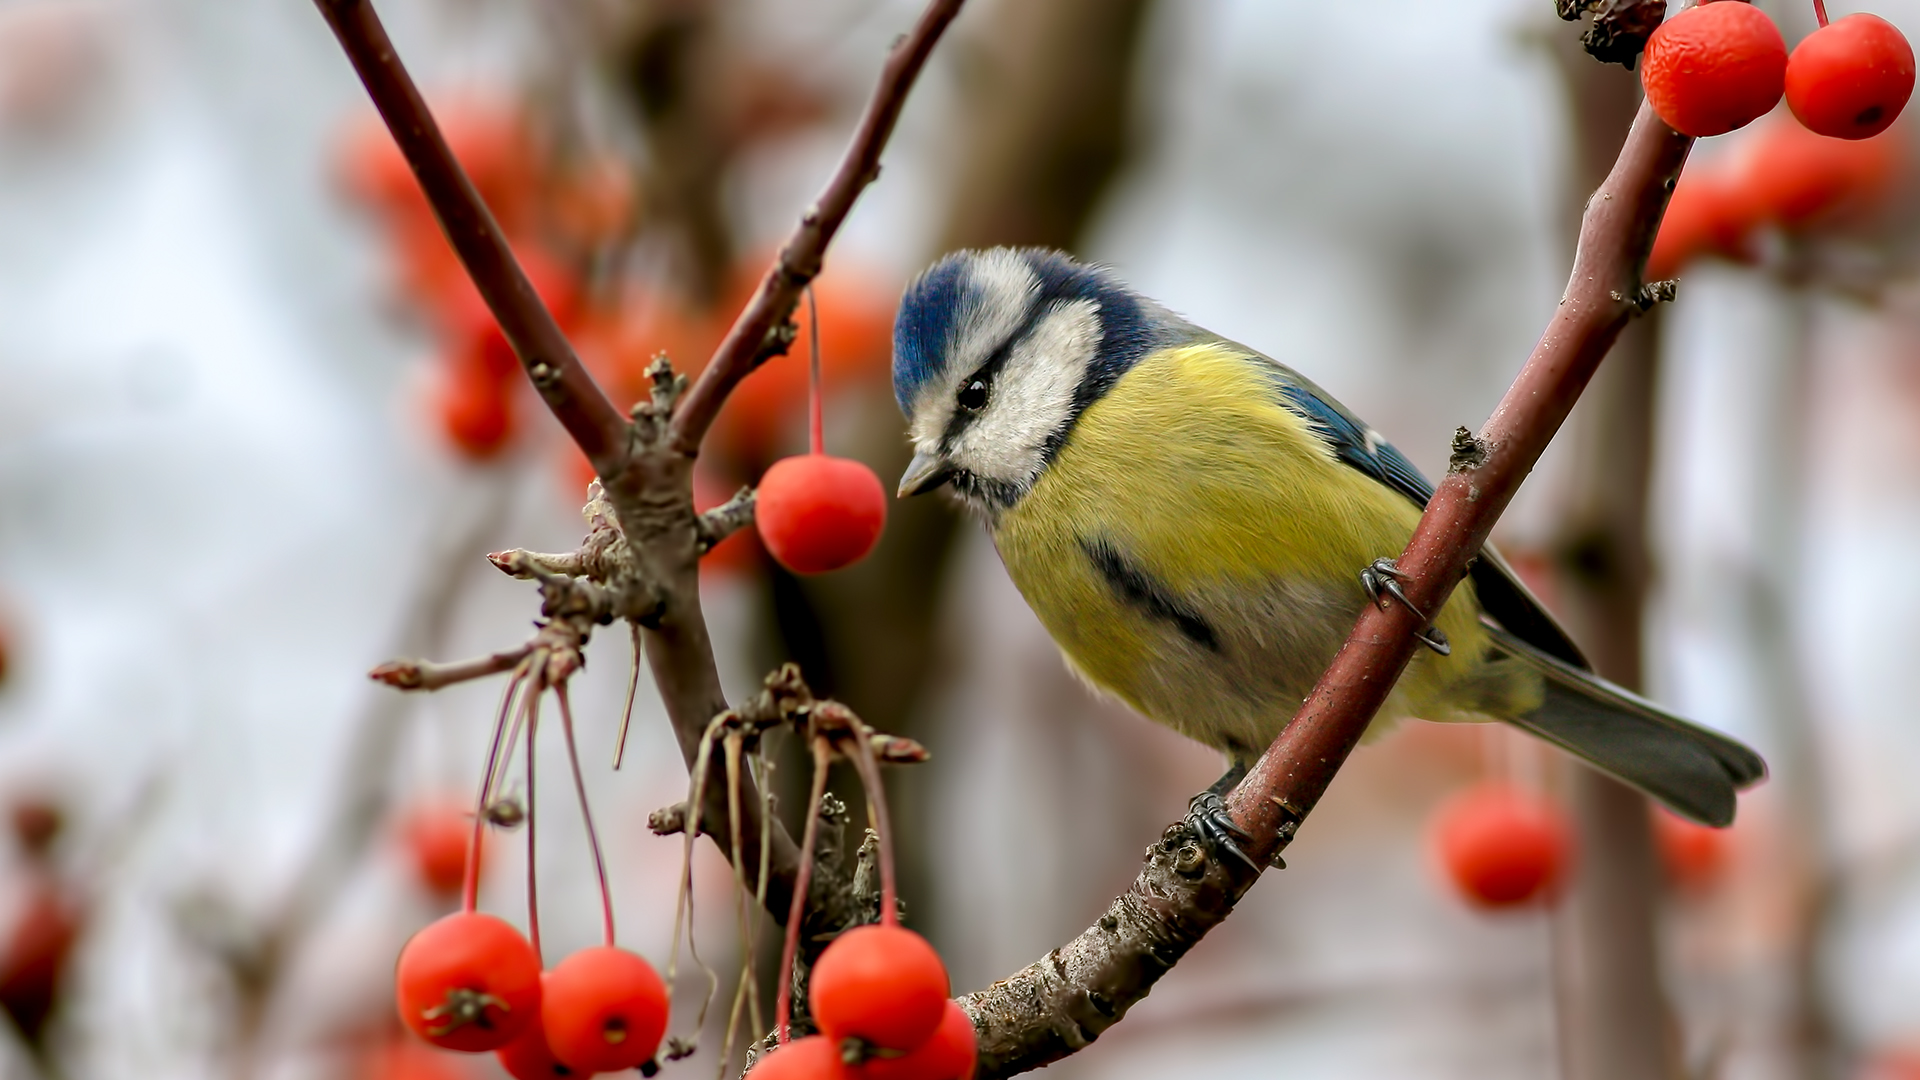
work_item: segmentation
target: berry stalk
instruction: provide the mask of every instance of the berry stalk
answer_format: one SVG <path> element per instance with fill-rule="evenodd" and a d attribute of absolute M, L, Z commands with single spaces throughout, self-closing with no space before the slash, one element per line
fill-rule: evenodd
<path fill-rule="evenodd" d="M 544 957 L 541 942 L 537 901 L 537 893 L 535 755 L 535 743 L 539 718 L 539 699 L 545 688 L 543 661 L 533 677 L 533 684 L 525 702 L 526 715 L 525 734 L 526 742 L 525 763 L 527 798 L 525 825 L 527 836 L 527 897 L 530 941 L 534 953 L 544 969 Z"/>
<path fill-rule="evenodd" d="M 615 945 L 615 922 L 608 875 L 602 849 L 590 808 L 577 749 L 574 726 L 566 682 L 559 682 L 554 687 L 561 716 L 567 751 L 582 815 L 595 867 L 603 911 L 603 944 L 611 948 Z"/>
<path fill-rule="evenodd" d="M 499 766 L 505 731 L 516 693 L 527 676 L 529 661 L 523 661 L 516 668 L 504 692 L 496 722 L 474 814 L 474 826 L 468 842 L 467 860 L 463 875 L 462 892 L 462 911 L 469 913 L 476 912 L 480 853 L 496 771 Z"/>
<path fill-rule="evenodd" d="M 809 452 L 816 455 L 824 454 L 824 444 L 819 316 L 813 287 L 809 285 L 806 290 L 809 316 Z"/>
<path fill-rule="evenodd" d="M 814 768 L 806 818 L 784 938 L 777 990 L 775 1025 L 779 1044 L 790 1042 L 789 1021 L 791 1010 L 792 974 L 811 876 L 814 849 L 818 831 L 818 820 L 832 754 L 830 743 L 824 736 L 816 736 L 811 742 Z"/>
<path fill-rule="evenodd" d="M 881 925 L 898 926 L 895 867 L 891 840 L 892 836 L 885 792 L 876 759 L 873 753 L 868 730 L 857 721 L 853 726 L 854 738 L 859 752 L 851 758 L 862 783 L 873 816 L 878 839 L 882 897 L 880 917 Z"/>

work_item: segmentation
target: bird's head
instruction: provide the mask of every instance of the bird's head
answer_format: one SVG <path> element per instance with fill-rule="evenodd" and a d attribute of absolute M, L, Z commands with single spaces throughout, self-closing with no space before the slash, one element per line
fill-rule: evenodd
<path fill-rule="evenodd" d="M 907 286 L 894 329 L 893 383 L 916 452 L 898 488 L 903 498 L 949 485 L 971 506 L 991 516 L 1016 504 L 1030 489 L 1068 437 L 1077 418 L 1164 335 L 1162 313 L 1107 272 L 1051 250 L 999 248 L 946 255 Z"/>

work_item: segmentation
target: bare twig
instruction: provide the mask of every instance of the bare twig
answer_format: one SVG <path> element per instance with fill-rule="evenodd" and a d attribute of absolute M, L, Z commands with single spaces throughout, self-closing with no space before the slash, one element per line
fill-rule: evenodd
<path fill-rule="evenodd" d="M 552 575 L 592 577 L 596 574 L 586 553 L 579 551 L 560 553 L 540 553 L 518 548 L 489 553 L 487 558 L 495 567 L 510 576 L 522 579 L 532 579 L 541 571 Z"/>
<path fill-rule="evenodd" d="M 743 487 L 727 501 L 702 513 L 696 523 L 698 552 L 704 555 L 736 532 L 753 524 L 756 506 L 756 493 L 751 487 Z"/>
<path fill-rule="evenodd" d="M 1302 708 L 1227 800 L 1236 823 L 1251 836 L 1248 851 L 1262 862 L 1277 857 L 1321 796 L 1411 658 L 1421 621 L 1411 610 L 1438 611 L 1620 331 L 1639 309 L 1640 276 L 1669 193 L 1692 142 L 1674 132 L 1643 106 L 1608 179 L 1589 201 L 1569 287 L 1538 346 L 1479 436 L 1460 440 L 1454 462 L 1399 561 L 1411 605 L 1367 606 L 1347 642 Z M 1201 936 L 1226 917 L 1255 876 L 1230 860 L 1212 860 L 1183 825 L 1175 825 L 1152 850 L 1140 875 L 1095 926 L 1026 970 L 962 1000 L 980 1035 L 980 1080 L 1015 1075 L 1073 1053 L 1118 1021 Z"/>
<path fill-rule="evenodd" d="M 458 683 L 509 671 L 531 652 L 531 644 L 467 660 L 443 663 L 417 659 L 404 659 L 381 664 L 369 672 L 370 678 L 401 690 L 435 690 Z"/>

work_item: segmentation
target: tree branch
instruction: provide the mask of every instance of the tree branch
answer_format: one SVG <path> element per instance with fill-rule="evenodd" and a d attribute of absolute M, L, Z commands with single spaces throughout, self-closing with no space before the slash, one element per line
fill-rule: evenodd
<path fill-rule="evenodd" d="M 1237 824 L 1255 837 L 1255 859 L 1280 852 L 1356 743 L 1411 658 L 1423 619 L 1412 609 L 1439 611 L 1486 542 L 1495 524 L 1622 330 L 1641 309 L 1642 272 L 1669 195 L 1693 141 L 1673 131 L 1643 103 L 1612 172 L 1587 204 L 1570 282 L 1542 338 L 1477 438 L 1457 441 L 1453 460 L 1398 563 L 1409 604 L 1370 605 L 1303 707 L 1226 801 Z"/>
<path fill-rule="evenodd" d="M 674 419 L 674 441 L 683 453 L 693 454 L 732 388 L 767 358 L 785 353 L 794 333 L 791 318 L 803 290 L 819 274 L 827 248 L 861 192 L 879 176 L 881 153 L 890 137 L 910 90 L 941 34 L 956 15 L 965 0 L 932 0 L 910 32 L 895 43 L 852 141 L 825 190 L 803 216 L 772 266 L 765 272 L 754 298 L 739 316 L 694 385 Z"/>
<path fill-rule="evenodd" d="M 396 52 L 369 0 L 315 0 L 350 60 L 417 179 L 447 237 L 547 406 L 602 476 L 616 472 L 626 453 L 627 422 L 586 370 L 520 266 L 500 228 L 446 142 L 436 122 Z"/>
<path fill-rule="evenodd" d="M 1670 191 L 1692 145 L 1643 105 L 1611 173 L 1587 205 L 1570 283 L 1543 337 L 1478 438 L 1462 430 L 1452 464 L 1398 562 L 1412 607 L 1438 612 L 1483 545 L 1498 518 L 1627 322 L 1641 309 L 1641 274 Z M 1152 850 L 1136 882 L 1094 927 L 1032 966 L 962 1000 L 980 1035 L 979 1080 L 1009 1076 L 1047 1064 L 1081 1048 L 1119 1020 L 1196 941 L 1226 917 L 1257 875 L 1251 869 L 1211 860 L 1184 825 L 1174 825 Z M 1412 655 L 1422 620 L 1406 605 L 1370 606 L 1306 702 L 1226 801 L 1235 821 L 1252 839 L 1244 846 L 1257 861 L 1276 860 L 1358 741 Z"/>
<path fill-rule="evenodd" d="M 856 134 L 833 178 L 802 220 L 692 393 L 663 359 L 651 366 L 652 392 L 623 417 L 584 368 L 521 269 L 496 222 L 455 159 L 368 0 L 315 0 L 382 115 L 460 259 L 544 400 L 603 480 L 586 508 L 590 530 L 578 553 L 550 556 L 508 551 L 494 562 L 509 573 L 538 578 L 548 596 L 541 633 L 564 636 L 555 648 L 573 656 L 596 622 L 622 617 L 641 627 L 645 655 L 689 768 L 710 719 L 727 710 L 699 597 L 698 560 L 704 546 L 749 520 L 749 505 L 734 504 L 706 522 L 692 508 L 692 463 L 702 436 L 733 387 L 764 357 L 785 348 L 791 312 L 857 197 L 877 175 L 879 158 L 925 60 L 964 0 L 933 0 L 910 33 L 895 44 Z M 766 906 L 779 920 L 789 908 L 798 851 L 784 827 L 758 819 L 758 796 L 742 790 L 741 850 L 759 850 L 761 827 L 772 829 Z M 393 667 L 375 676 L 398 682 L 483 674 L 494 657 L 434 670 L 417 665 Z M 699 814 L 723 835 L 730 835 L 726 787 L 718 761 Z M 844 897 L 815 893 L 809 905 L 827 914 L 845 910 Z M 758 865 L 745 868 L 748 887 L 757 887 Z"/>

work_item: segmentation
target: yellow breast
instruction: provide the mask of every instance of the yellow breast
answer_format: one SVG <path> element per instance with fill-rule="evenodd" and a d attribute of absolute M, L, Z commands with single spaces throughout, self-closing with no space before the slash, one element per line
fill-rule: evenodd
<path fill-rule="evenodd" d="M 1409 500 L 1336 459 L 1302 419 L 1281 405 L 1269 374 L 1228 345 L 1209 344 L 1164 350 L 1142 361 L 1083 414 L 1064 446 L 1028 494 L 994 524 L 994 539 L 1012 578 L 1079 673 L 1150 717 L 1230 752 L 1262 749 L 1292 713 L 1346 636 L 1366 599 L 1357 575 L 1371 560 L 1400 553 L 1420 514 Z M 1455 719 L 1445 691 L 1468 675 L 1484 648 L 1470 587 L 1464 584 L 1437 622 L 1455 645 L 1451 660 L 1423 654 L 1402 678 L 1390 710 L 1437 719 Z"/>

